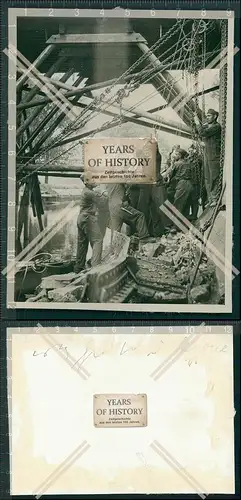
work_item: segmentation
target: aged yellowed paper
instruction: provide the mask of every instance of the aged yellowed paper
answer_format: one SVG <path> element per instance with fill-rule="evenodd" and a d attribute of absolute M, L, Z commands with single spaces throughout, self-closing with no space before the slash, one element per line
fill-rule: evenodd
<path fill-rule="evenodd" d="M 204 327 L 154 327 L 78 328 L 9 328 L 8 336 L 9 410 L 12 460 L 11 465 L 11 494 L 37 494 L 136 493 L 234 493 L 234 432 L 233 371 L 233 336 L 231 327 L 218 326 Z M 147 398 L 148 421 L 146 426 L 127 428 L 102 428 L 94 426 L 93 413 L 93 396 L 98 395 L 112 395 L 115 400 L 119 394 L 126 400 L 133 394 L 145 394 Z"/>

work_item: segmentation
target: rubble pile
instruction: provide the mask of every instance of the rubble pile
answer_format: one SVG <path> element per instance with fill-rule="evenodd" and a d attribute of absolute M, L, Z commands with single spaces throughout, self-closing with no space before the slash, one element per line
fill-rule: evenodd
<path fill-rule="evenodd" d="M 83 272 L 78 275 L 74 273 L 70 273 L 63 275 L 54 275 L 42 278 L 40 285 L 36 289 L 35 294 L 27 298 L 27 302 L 77 302 L 81 301 L 84 292 L 86 280 L 86 272 Z"/>
<path fill-rule="evenodd" d="M 179 248 L 173 257 L 173 260 L 175 268 L 175 276 L 185 285 L 191 283 L 194 276 L 196 264 L 200 256 L 201 248 L 201 242 L 188 233 L 189 234 L 182 234 L 177 236 Z M 193 286 L 190 292 L 190 297 L 193 303 L 207 303 L 213 296 L 214 288 L 216 288 L 216 278 L 215 267 L 212 262 L 208 260 L 207 256 L 204 254 L 197 272 Z"/>
<path fill-rule="evenodd" d="M 192 303 L 207 303 L 211 300 L 215 302 L 217 294 L 217 280 L 214 266 L 204 254 L 188 300 L 188 286 L 192 279 L 195 271 L 196 264 L 200 255 L 201 243 L 190 234 L 176 233 L 169 233 L 166 235 L 162 236 L 155 244 L 145 245 L 135 254 L 137 261 L 138 269 L 136 273 L 136 278 L 141 287 L 137 289 L 139 293 L 146 297 L 147 296 L 156 302 L 187 303 L 190 298 Z M 147 293 L 148 289 L 153 289 L 152 292 Z"/>
<path fill-rule="evenodd" d="M 78 274 L 71 272 L 63 274 L 55 274 L 54 264 L 61 264 L 59 255 L 55 256 L 55 259 L 51 254 L 52 275 L 43 275 L 40 283 L 36 288 L 33 294 L 26 295 L 27 302 L 81 302 L 84 298 L 87 286 L 88 274 L 90 270 L 90 261 L 88 261 L 85 270 Z M 131 239 L 125 234 L 114 232 L 113 237 L 113 241 L 111 242 L 110 234 L 107 233 L 107 243 L 103 250 L 101 265 L 113 263 L 118 259 L 127 256 Z M 39 264 L 44 265 L 44 263 L 41 264 L 41 259 L 38 259 Z M 71 267 L 73 270 L 73 262 Z"/>
<path fill-rule="evenodd" d="M 72 272 L 61 274 L 55 274 L 43 277 L 34 294 L 26 297 L 28 302 L 80 302 L 88 299 L 88 275 L 94 272 L 97 282 L 101 274 L 108 273 L 108 277 L 104 278 L 107 288 L 112 286 L 112 282 L 117 284 L 116 293 L 120 291 L 122 281 L 120 277 L 116 277 L 109 267 L 118 263 L 122 258 L 125 264 L 124 274 L 129 274 L 129 278 L 135 286 L 135 297 L 131 296 L 130 301 L 142 303 L 197 303 L 218 303 L 217 280 L 214 266 L 204 254 L 192 288 L 189 292 L 189 286 L 195 271 L 195 267 L 200 255 L 201 243 L 190 234 L 176 233 L 170 232 L 153 242 L 144 244 L 134 243 L 125 235 L 118 233 L 115 236 L 114 244 L 107 246 L 103 253 L 102 265 L 97 267 L 91 271 L 88 267 L 78 275 Z M 100 298 L 95 300 L 100 301 L 103 294 L 100 289 Z"/>

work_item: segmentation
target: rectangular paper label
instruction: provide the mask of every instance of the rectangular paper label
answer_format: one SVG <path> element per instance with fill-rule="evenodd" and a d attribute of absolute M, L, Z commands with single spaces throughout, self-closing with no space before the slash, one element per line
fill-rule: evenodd
<path fill-rule="evenodd" d="M 147 426 L 147 398 L 146 394 L 99 394 L 94 396 L 94 423 L 95 427 L 143 427 Z"/>
<path fill-rule="evenodd" d="M 107 183 L 128 183 L 133 184 L 137 183 L 152 184 L 156 182 L 156 151 L 157 145 L 156 141 L 149 138 L 139 139 L 141 138 L 121 138 L 110 138 L 92 139 L 86 142 L 84 146 L 84 157 L 85 181 L 92 184 Z"/>

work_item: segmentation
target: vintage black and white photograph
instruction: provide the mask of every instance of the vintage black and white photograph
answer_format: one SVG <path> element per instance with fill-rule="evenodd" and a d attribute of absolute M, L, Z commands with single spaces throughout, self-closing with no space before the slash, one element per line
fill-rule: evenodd
<path fill-rule="evenodd" d="M 59 308 L 137 311 L 232 312 L 232 279 L 239 272 L 232 268 L 232 230 L 233 100 L 234 19 L 231 11 L 151 11 L 56 9 L 37 9 L 9 9 L 9 47 L 5 51 L 9 66 L 8 265 L 5 271 L 8 282 L 8 307 L 54 309 Z"/>

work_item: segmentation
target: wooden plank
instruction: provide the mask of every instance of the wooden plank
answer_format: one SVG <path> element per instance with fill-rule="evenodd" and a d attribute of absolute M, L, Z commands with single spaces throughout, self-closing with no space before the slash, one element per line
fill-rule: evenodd
<path fill-rule="evenodd" d="M 144 37 L 137 33 L 96 33 L 94 34 L 77 34 L 53 35 L 47 40 L 46 44 L 58 44 L 62 45 L 69 44 L 115 44 L 117 43 L 122 44 L 126 44 L 147 43 Z"/>

